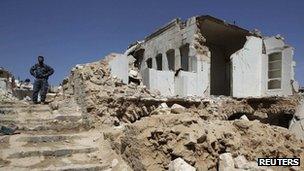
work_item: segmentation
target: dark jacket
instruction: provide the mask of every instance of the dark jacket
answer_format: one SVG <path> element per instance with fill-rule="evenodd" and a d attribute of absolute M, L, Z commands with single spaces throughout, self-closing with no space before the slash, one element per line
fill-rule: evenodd
<path fill-rule="evenodd" d="M 48 77 L 54 73 L 54 69 L 49 66 L 45 64 L 41 65 L 39 64 L 35 64 L 35 65 L 31 67 L 30 71 L 31 75 L 38 79 L 48 79 Z"/>

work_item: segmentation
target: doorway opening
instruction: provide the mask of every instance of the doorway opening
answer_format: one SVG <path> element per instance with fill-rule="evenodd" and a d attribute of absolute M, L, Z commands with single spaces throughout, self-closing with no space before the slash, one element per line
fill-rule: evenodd
<path fill-rule="evenodd" d="M 229 96 L 233 93 L 231 91 L 232 89 L 232 70 L 230 56 L 238 50 L 242 48 L 246 41 L 246 36 L 250 34 L 249 31 L 243 29 L 236 26 L 225 23 L 222 21 L 212 17 L 208 16 L 203 16 L 198 19 L 200 27 L 200 31 L 206 40 L 206 45 L 208 46 L 211 53 L 210 81 L 210 91 L 211 95 L 224 95 Z"/>

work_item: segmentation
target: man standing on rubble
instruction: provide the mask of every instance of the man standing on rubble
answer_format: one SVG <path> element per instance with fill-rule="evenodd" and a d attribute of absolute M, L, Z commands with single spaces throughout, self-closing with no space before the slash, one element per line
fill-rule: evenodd
<path fill-rule="evenodd" d="M 48 90 L 48 78 L 54 73 L 54 69 L 44 63 L 44 57 L 42 56 L 38 56 L 38 63 L 31 67 L 30 72 L 31 75 L 35 77 L 35 80 L 33 88 L 33 95 L 32 100 L 34 104 L 38 104 L 38 95 L 40 91 L 41 102 L 40 100 L 40 102 L 44 104 L 45 104 L 46 95 Z"/>

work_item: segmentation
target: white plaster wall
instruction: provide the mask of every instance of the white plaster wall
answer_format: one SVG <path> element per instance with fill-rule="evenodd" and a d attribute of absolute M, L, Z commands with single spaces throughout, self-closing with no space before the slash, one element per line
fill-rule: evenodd
<path fill-rule="evenodd" d="M 177 23 L 172 27 L 159 35 L 143 43 L 141 47 L 145 49 L 145 51 L 142 64 L 140 68 L 143 78 L 143 83 L 150 89 L 154 89 L 159 90 L 162 95 L 167 96 L 184 95 L 182 96 L 193 95 L 202 95 L 204 87 L 202 86 L 203 82 L 203 76 L 204 76 L 201 72 L 197 74 L 196 72 L 198 65 L 201 69 L 201 62 L 198 62 L 195 56 L 195 52 L 192 48 L 192 46 L 189 46 L 189 66 L 193 72 L 188 72 L 183 74 L 182 78 L 176 77 L 174 76 L 175 72 L 171 71 L 168 71 L 168 63 L 166 55 L 166 52 L 171 49 L 174 49 L 175 53 L 175 71 L 181 67 L 181 61 L 180 52 L 179 48 L 187 43 L 190 45 L 193 41 L 195 33 L 197 29 L 196 22 L 196 17 L 193 17 L 186 21 L 186 27 L 182 29 L 178 23 Z M 155 58 L 158 54 L 162 54 L 162 65 L 163 71 L 156 71 L 156 62 Z M 152 58 L 153 63 L 152 68 L 154 69 L 148 69 L 145 61 L 149 58 Z"/>
<path fill-rule="evenodd" d="M 155 62 L 155 58 L 158 54 L 162 54 L 163 60 L 163 70 L 168 70 L 167 64 L 166 53 L 168 50 L 173 49 L 175 50 L 175 54 L 176 58 L 175 63 L 175 69 L 179 69 L 181 65 L 180 62 L 180 57 L 179 48 L 183 45 L 187 43 L 191 44 L 192 41 L 194 37 L 194 34 L 197 28 L 196 23 L 196 19 L 197 18 L 193 17 L 186 21 L 186 27 L 182 29 L 180 27 L 178 23 L 177 23 L 172 27 L 165 31 L 159 35 L 143 43 L 141 47 L 145 49 L 145 51 L 142 64 L 140 68 L 141 72 L 142 71 L 147 68 L 146 61 L 148 58 L 152 58 Z M 156 69 L 156 65 L 153 65 L 153 68 Z"/>
<path fill-rule="evenodd" d="M 200 56 L 195 56 L 197 57 L 193 57 L 193 62 L 192 64 L 193 68 L 193 72 L 181 71 L 180 72 L 176 78 L 175 76 L 175 94 L 181 97 L 194 96 L 204 96 L 206 92 L 209 93 L 209 79 L 210 67 L 210 63 L 206 61 L 203 61 L 204 57 Z"/>
<path fill-rule="evenodd" d="M 266 93 L 267 95 L 268 79 L 268 55 L 266 54 L 262 54 L 262 57 L 261 62 L 262 60 L 261 69 L 261 96 L 267 96 Z"/>
<path fill-rule="evenodd" d="M 196 73 L 181 71 L 176 79 L 176 83 L 178 88 L 176 94 L 179 96 L 184 97 L 189 96 L 193 96 L 197 94 L 197 84 L 196 79 L 197 79 L 196 75 L 197 75 Z"/>
<path fill-rule="evenodd" d="M 128 72 L 129 70 L 129 64 L 128 57 L 125 55 L 117 54 L 115 58 L 114 58 L 109 62 L 109 66 L 111 70 L 111 75 L 115 76 L 123 81 L 123 83 L 128 84 L 129 78 Z"/>
<path fill-rule="evenodd" d="M 170 71 L 160 71 L 153 69 L 146 68 L 143 72 L 143 81 L 144 85 L 146 85 L 148 89 L 153 90 L 157 90 L 164 96 L 173 96 L 175 95 L 174 80 L 174 72 Z"/>
<path fill-rule="evenodd" d="M 202 69 L 201 72 L 198 72 L 199 76 L 199 77 L 201 80 L 202 81 L 198 80 L 198 84 L 199 88 L 199 94 L 203 95 L 204 96 L 210 96 L 210 62 L 208 61 L 200 61 L 201 69 Z M 198 66 L 199 68 L 199 65 Z"/>
<path fill-rule="evenodd" d="M 261 81 L 262 47 L 262 39 L 253 36 L 249 36 L 243 48 L 231 55 L 233 76 L 232 77 L 232 89 L 233 97 L 241 98 L 248 97 L 257 97 L 261 96 Z"/>

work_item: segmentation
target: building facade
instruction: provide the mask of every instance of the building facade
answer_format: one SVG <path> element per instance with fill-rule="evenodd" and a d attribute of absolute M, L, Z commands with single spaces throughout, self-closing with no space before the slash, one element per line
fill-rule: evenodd
<path fill-rule="evenodd" d="M 178 96 L 182 97 L 191 96 L 196 96 L 203 97 L 211 95 L 221 95 L 232 96 L 237 98 L 252 97 L 258 97 L 292 95 L 297 89 L 297 83 L 294 78 L 294 71 L 295 63 L 293 60 L 293 48 L 285 44 L 283 38 L 279 36 L 267 37 L 263 37 L 257 32 L 252 32 L 221 20 L 210 16 L 200 16 L 190 18 L 184 22 L 179 19 L 175 19 L 155 32 L 148 36 L 143 41 L 132 44 L 126 52 L 126 55 L 132 55 L 135 59 L 134 66 L 138 68 L 142 77 L 143 84 L 150 89 L 159 90 L 162 95 L 167 96 Z"/>

